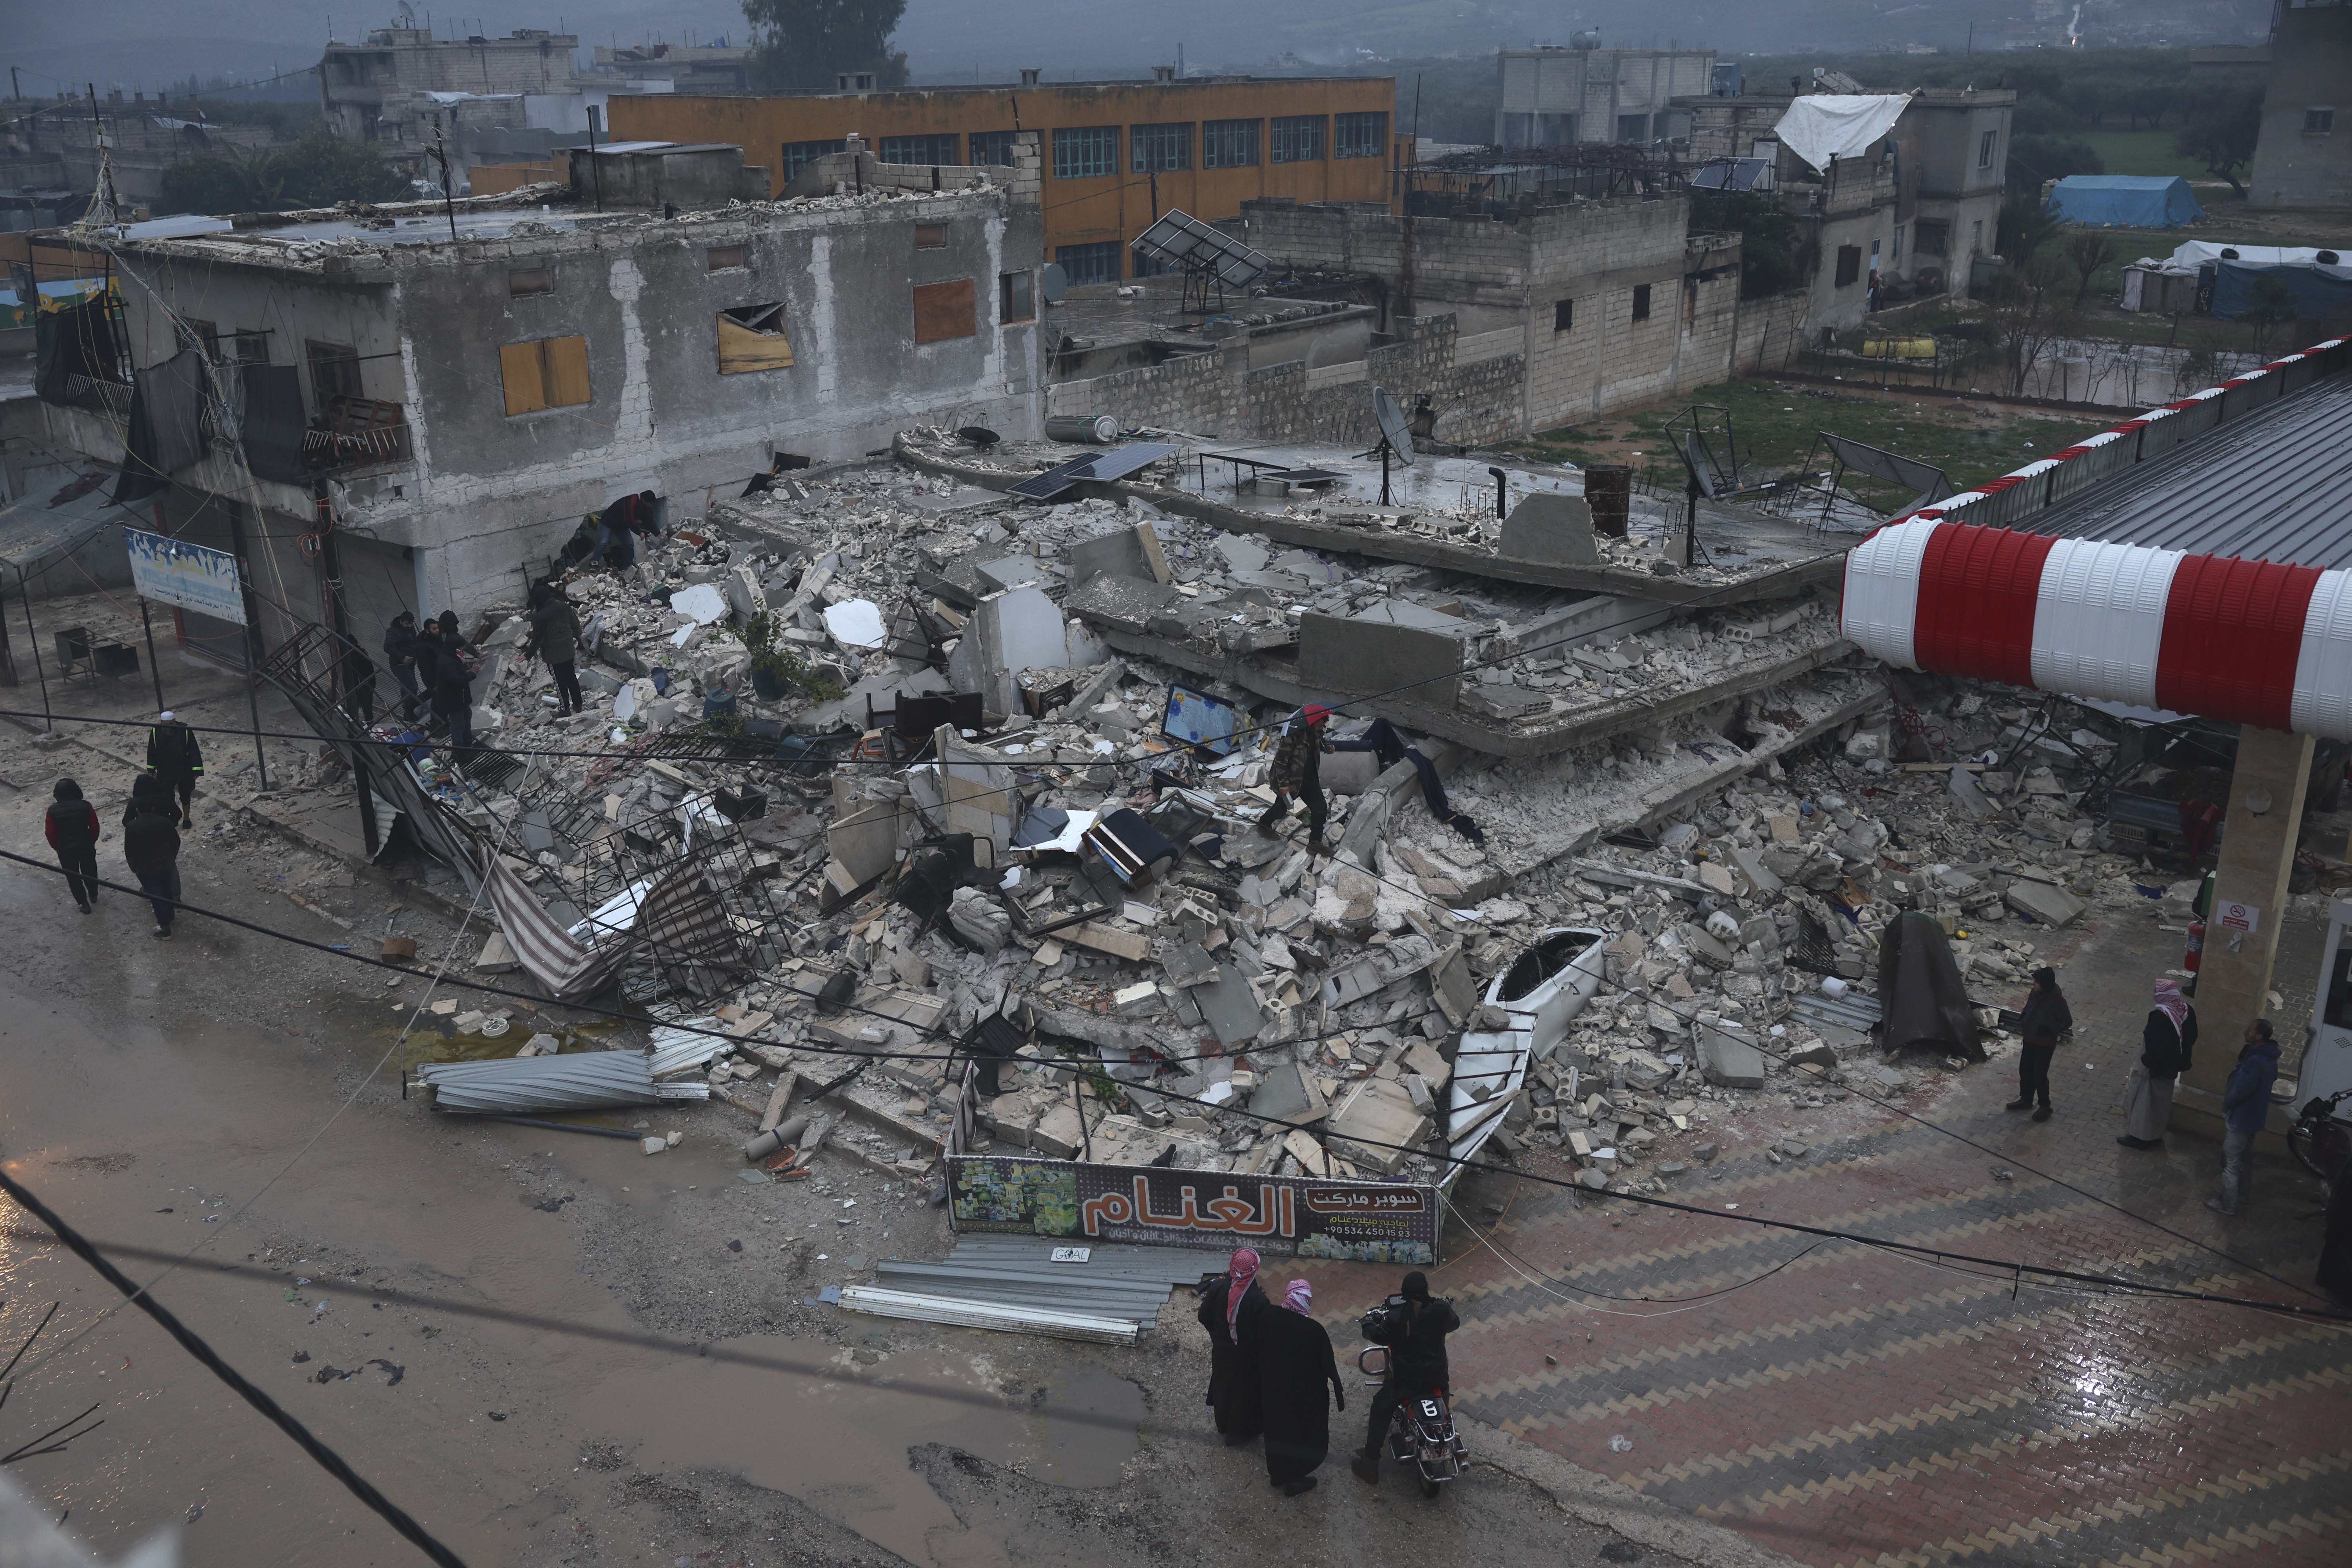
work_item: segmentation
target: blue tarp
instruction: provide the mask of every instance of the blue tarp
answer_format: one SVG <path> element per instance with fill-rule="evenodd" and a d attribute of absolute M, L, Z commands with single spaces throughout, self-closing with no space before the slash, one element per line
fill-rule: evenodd
<path fill-rule="evenodd" d="M 2058 181 L 2048 200 L 2051 211 L 2070 222 L 2087 225 L 2158 228 L 2179 226 L 2205 216 L 2185 180 L 2179 176 L 2072 175 Z"/>
<path fill-rule="evenodd" d="M 2210 315 L 2232 321 L 2252 306 L 2254 283 L 2266 275 L 2285 285 L 2295 296 L 2300 318 L 2326 321 L 2352 318 L 2352 268 L 2317 264 L 2260 266 L 2222 259 L 2218 262 Z"/>

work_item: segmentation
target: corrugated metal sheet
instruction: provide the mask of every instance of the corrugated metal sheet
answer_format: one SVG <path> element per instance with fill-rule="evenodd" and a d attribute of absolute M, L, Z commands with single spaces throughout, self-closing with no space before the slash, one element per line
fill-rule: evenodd
<path fill-rule="evenodd" d="M 851 1286 L 842 1289 L 839 1302 L 844 1310 L 889 1318 L 987 1329 L 1103 1343 L 1131 1345 L 1140 1336 L 1140 1327 L 1131 1320 L 1090 1316 L 1068 1310 L 1016 1307 L 958 1298 L 908 1292 L 877 1287 Z"/>
<path fill-rule="evenodd" d="M 877 1265 L 874 1290 L 929 1302 L 948 1302 L 1006 1315 L 1001 1323 L 977 1317 L 925 1317 L 923 1321 L 961 1322 L 1020 1331 L 1054 1332 L 1038 1321 L 1039 1315 L 1058 1313 L 1125 1325 L 1126 1342 L 1155 1323 L 1172 1289 L 1222 1270 L 1222 1253 L 1179 1248 L 1089 1246 L 1028 1237 L 984 1235 L 961 1237 L 948 1258 L 937 1261 L 887 1259 Z M 1087 1260 L 1055 1262 L 1053 1254 L 1076 1245 L 1084 1247 Z M 845 1289 L 843 1305 L 852 1305 Z"/>
<path fill-rule="evenodd" d="M 530 1114 L 662 1103 L 667 1100 L 708 1098 L 707 1084 L 656 1086 L 646 1054 L 634 1050 L 424 1064 L 415 1069 L 416 1079 L 433 1089 L 436 1105 L 444 1110 Z"/>
<path fill-rule="evenodd" d="M 2336 375 L 2238 417 L 2032 518 L 2026 525 L 2039 533 L 2327 568 L 2352 568 L 2352 375 Z"/>
<path fill-rule="evenodd" d="M 690 1027 L 656 1026 L 651 1032 L 651 1070 L 654 1077 L 706 1066 L 717 1054 L 732 1047 L 722 1034 L 727 1026 L 715 1016 L 687 1020 Z"/>

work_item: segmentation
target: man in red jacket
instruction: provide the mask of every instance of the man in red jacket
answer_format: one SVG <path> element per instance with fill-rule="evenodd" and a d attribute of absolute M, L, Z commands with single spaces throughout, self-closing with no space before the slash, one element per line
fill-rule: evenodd
<path fill-rule="evenodd" d="M 81 913 L 89 914 L 99 891 L 95 845 L 105 835 L 95 809 L 88 803 L 75 780 L 62 777 L 55 785 L 53 805 L 46 812 L 45 836 L 57 855 Z"/>

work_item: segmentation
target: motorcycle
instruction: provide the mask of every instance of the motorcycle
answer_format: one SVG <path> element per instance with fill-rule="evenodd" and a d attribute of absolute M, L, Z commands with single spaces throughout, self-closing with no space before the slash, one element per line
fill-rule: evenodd
<path fill-rule="evenodd" d="M 2352 1127 L 2337 1118 L 2338 1107 L 2352 1098 L 2352 1089 L 2324 1098 L 2314 1098 L 2304 1106 L 2287 1134 L 2288 1148 L 2305 1168 L 2324 1181 L 2332 1182 L 2352 1161 Z"/>
<path fill-rule="evenodd" d="M 1446 1484 L 1459 1478 L 1466 1458 L 1466 1447 L 1456 1431 L 1446 1399 L 1443 1395 L 1401 1400 L 1396 1409 L 1387 1440 L 1390 1457 L 1415 1470 L 1423 1497 L 1434 1500 Z M 1357 1368 L 1366 1375 L 1367 1386 L 1378 1388 L 1387 1381 L 1390 1348 L 1374 1344 L 1358 1352 Z M 1378 1365 L 1367 1364 L 1372 1357 L 1379 1357 Z"/>

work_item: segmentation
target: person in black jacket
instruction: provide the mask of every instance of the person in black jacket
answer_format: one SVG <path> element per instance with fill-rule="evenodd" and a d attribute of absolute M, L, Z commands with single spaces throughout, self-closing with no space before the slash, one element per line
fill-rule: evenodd
<path fill-rule="evenodd" d="M 445 621 L 436 646 L 433 687 L 433 709 L 447 723 L 452 748 L 466 750 L 472 748 L 472 672 L 456 638 L 454 626 Z"/>
<path fill-rule="evenodd" d="M 2055 969 L 2043 966 L 2033 973 L 2032 988 L 2021 1017 L 2020 1096 L 2006 1106 L 2011 1111 L 2034 1108 L 2033 1121 L 2047 1121 L 2052 1114 L 2049 1069 L 2061 1036 L 2072 1027 L 2071 1011 L 2058 985 Z"/>
<path fill-rule="evenodd" d="M 537 656 L 547 661 L 557 689 L 560 716 L 580 712 L 585 706 L 577 677 L 576 661 L 581 626 L 576 611 L 557 584 L 542 584 L 547 593 L 537 600 L 532 611 L 532 643 Z"/>
<path fill-rule="evenodd" d="M 1253 1249 L 1240 1248 L 1231 1253 L 1228 1272 L 1205 1290 L 1197 1317 L 1211 1336 L 1212 1374 L 1205 1403 L 1213 1409 L 1216 1427 L 1229 1447 L 1247 1442 L 1262 1430 L 1261 1393 L 1256 1345 L 1260 1318 L 1269 1310 L 1266 1297 L 1255 1281 L 1260 1258 Z"/>
<path fill-rule="evenodd" d="M 127 866 L 151 900 L 159 939 L 170 939 L 175 904 L 181 896 L 181 882 L 175 863 L 181 841 L 173 819 L 171 801 L 166 795 L 158 802 L 162 809 L 148 807 L 126 813 L 123 847 Z"/>
<path fill-rule="evenodd" d="M 391 672 L 412 705 L 419 694 L 419 673 L 416 658 L 417 633 L 414 615 L 404 610 L 392 620 L 384 634 L 382 646 Z"/>
<path fill-rule="evenodd" d="M 1267 1310 L 1257 1316 L 1261 1401 L 1269 1483 L 1281 1487 L 1286 1497 L 1297 1497 L 1318 1485 L 1313 1471 L 1324 1461 L 1329 1448 L 1329 1401 L 1324 1392 L 1328 1382 L 1341 1411 L 1345 1410 L 1344 1387 L 1328 1331 L 1313 1318 L 1310 1283 L 1300 1278 L 1290 1281 L 1279 1308 Z"/>
<path fill-rule="evenodd" d="M 87 802 L 75 779 L 60 778 L 54 787 L 52 805 L 47 811 L 44 833 L 66 874 L 68 884 L 81 912 L 90 914 L 99 891 L 95 846 L 105 835 L 95 809 Z"/>
<path fill-rule="evenodd" d="M 193 824 L 192 800 L 196 779 L 203 774 L 204 766 L 197 737 L 193 730 L 169 711 L 163 711 L 151 732 L 147 754 L 147 769 L 179 795 L 181 819 Z"/>
<path fill-rule="evenodd" d="M 1351 1471 L 1360 1479 L 1376 1487 L 1380 1482 L 1380 1465 L 1387 1431 L 1398 1407 L 1408 1398 L 1445 1397 L 1450 1374 L 1444 1338 L 1462 1325 L 1449 1300 L 1430 1298 L 1426 1276 L 1417 1271 L 1405 1275 L 1399 1295 L 1387 1302 L 1389 1373 L 1371 1403 L 1366 1445 L 1350 1461 Z"/>
<path fill-rule="evenodd" d="M 2116 1142 L 2128 1149 L 2146 1150 L 2160 1148 L 2168 1126 L 2176 1077 L 2189 1068 L 2198 1031 L 2197 1016 L 2174 980 L 2160 977 L 2154 984 L 2154 1005 L 2143 1026 L 2143 1050 L 2128 1079 L 2126 1106 L 2126 1131 Z"/>

